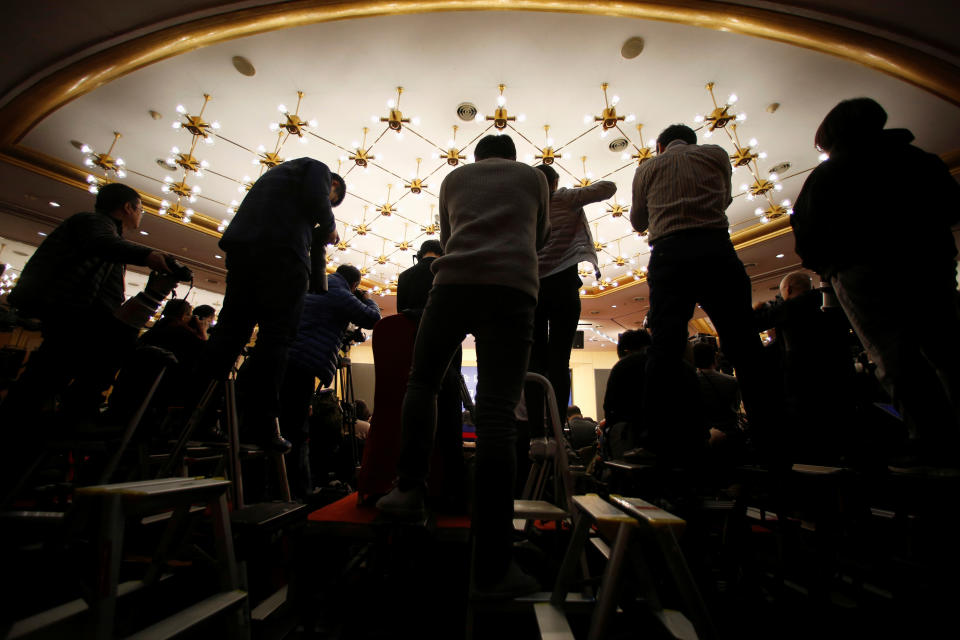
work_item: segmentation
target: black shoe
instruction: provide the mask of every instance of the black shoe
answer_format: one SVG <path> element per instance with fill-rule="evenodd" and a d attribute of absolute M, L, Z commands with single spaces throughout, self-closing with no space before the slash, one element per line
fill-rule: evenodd
<path fill-rule="evenodd" d="M 483 601 L 502 600 L 515 598 L 541 591 L 540 583 L 533 577 L 523 571 L 515 561 L 511 561 L 510 565 L 502 578 L 489 585 L 477 585 L 471 595 L 472 600 Z"/>
<path fill-rule="evenodd" d="M 425 492 L 423 487 L 418 485 L 403 492 L 397 485 L 387 494 L 378 500 L 376 504 L 377 509 L 394 518 L 415 520 L 426 519 Z"/>
<path fill-rule="evenodd" d="M 268 437 L 262 446 L 265 451 L 276 453 L 283 455 L 289 453 L 292 449 L 292 443 L 286 439 L 279 433 L 275 433 Z"/>

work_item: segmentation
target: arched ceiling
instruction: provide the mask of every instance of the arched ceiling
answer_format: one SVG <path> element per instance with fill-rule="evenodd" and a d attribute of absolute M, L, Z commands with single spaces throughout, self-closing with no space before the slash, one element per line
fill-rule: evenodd
<path fill-rule="evenodd" d="M 456 106 L 470 101 L 484 114 L 493 115 L 501 82 L 510 116 L 527 116 L 504 130 L 517 141 L 519 159 L 534 163 L 546 143 L 545 124 L 555 147 L 570 154 L 557 162 L 564 183 L 604 177 L 619 184 L 616 200 L 586 209 L 602 249 L 602 277 L 620 286 L 590 287 L 583 316 L 607 336 L 634 324 L 645 306 L 645 288 L 629 275 L 645 264 L 648 249 L 614 205 L 629 206 L 634 160 L 608 148 L 614 138 L 628 139 L 627 156 L 642 147 L 635 125 L 642 122 L 644 143 L 673 121 L 691 123 L 715 107 L 704 84 L 713 81 L 720 106 L 732 92 L 740 98 L 730 111 L 748 114 L 738 131 L 741 146 L 758 139 L 757 176 L 766 178 L 772 166 L 788 161 L 774 204 L 795 198 L 806 172 L 819 162 L 811 137 L 823 114 L 840 99 L 869 94 L 887 107 L 891 125 L 912 128 L 921 147 L 946 155 L 960 147 L 959 108 L 915 75 L 905 80 L 823 52 L 732 32 L 669 21 L 571 13 L 488 11 L 411 13 L 307 24 L 291 19 L 298 25 L 230 39 L 237 15 L 260 10 L 271 20 L 331 7 L 331 3 L 169 3 L 134 8 L 94 2 L 75 15 L 66 8 L 55 29 L 69 35 L 60 40 L 37 34 L 37 47 L 22 47 L 28 72 L 16 78 L 8 65 L 0 76 L 7 90 L 0 104 L 12 124 L 30 122 L 22 133 L 9 126 L 0 177 L 0 236 L 29 243 L 61 217 L 90 206 L 90 196 L 76 187 L 85 178 L 84 156 L 70 141 L 83 142 L 102 154 L 109 148 L 115 131 L 122 134 L 111 154 L 124 158 L 128 182 L 156 205 L 178 199 L 161 191 L 165 177 L 202 188 L 194 203 L 181 202 L 196 211 L 189 226 L 170 214 L 145 218 L 143 242 L 181 257 L 198 272 L 198 286 L 222 291 L 223 267 L 215 244 L 216 226 L 233 215 L 226 210 L 243 197 L 242 182 L 259 174 L 258 147 L 287 159 L 309 154 L 346 173 L 350 196 L 336 212 L 345 251 L 331 252 L 340 260 L 368 268 L 369 286 L 389 287 L 391 277 L 412 263 L 405 242 L 414 250 L 424 238 L 442 177 L 452 169 L 440 158 L 457 124 L 456 146 L 466 157 L 491 123 L 458 120 Z M 784 218 L 762 226 L 754 210 L 770 206 L 764 197 L 749 203 L 739 187 L 757 177 L 741 167 L 734 172 L 735 201 L 728 213 L 743 259 L 752 266 L 757 299 L 771 298 L 770 283 L 798 264 Z M 204 93 L 211 96 L 203 118 L 220 123 L 213 146 L 198 144 L 192 155 L 209 163 L 202 177 L 161 167 L 155 162 L 189 150 L 192 136 L 170 124 L 183 118 L 176 105 L 195 116 L 204 104 Z M 63 90 L 53 112 L 40 119 L 21 107 L 79 65 L 110 77 L 110 52 L 128 52 L 114 61 L 136 69 L 101 85 L 88 76 L 72 101 Z M 208 23 L 211 44 L 140 67 L 128 53 L 161 31 Z M 936 38 L 919 43 L 916 29 L 904 28 L 897 37 L 906 61 L 919 54 L 949 67 L 952 53 Z M 279 137 L 267 125 L 285 121 L 277 105 L 295 109 L 298 90 L 304 93 L 298 116 L 316 122 L 304 137 Z M 618 96 L 617 114 L 636 118 L 601 137 L 601 129 L 584 121 L 606 107 L 600 83 L 609 83 L 607 99 Z M 402 116 L 419 120 L 404 124 L 401 137 L 380 122 L 399 85 Z M 856 35 L 875 40 L 898 14 L 880 11 Z M 813 2 L 778 3 L 785 19 L 826 10 Z M 366 147 L 375 158 L 364 171 L 348 158 L 363 137 L 362 127 L 368 127 Z M 644 51 L 633 60 L 621 57 L 620 45 L 635 35 L 645 39 Z M 239 74 L 230 63 L 236 54 L 249 58 L 258 71 L 252 78 Z M 419 197 L 407 192 L 419 158 L 425 186 Z M 739 11 L 756 26 L 755 8 L 724 6 L 728 19 Z M 849 12 L 823 23 L 826 29 L 849 28 Z M 720 129 L 710 139 L 734 153 L 735 143 Z M 722 3 L 663 3 L 689 11 Z M 29 21 L 15 10 L 7 29 Z M 338 8 L 370 7 L 378 3 L 339 3 Z M 394 209 L 387 218 L 375 210 L 386 203 Z M 621 3 L 646 10 L 659 3 Z M 608 14 L 612 5 L 584 6 Z M 883 68 L 894 55 L 871 65 Z"/>

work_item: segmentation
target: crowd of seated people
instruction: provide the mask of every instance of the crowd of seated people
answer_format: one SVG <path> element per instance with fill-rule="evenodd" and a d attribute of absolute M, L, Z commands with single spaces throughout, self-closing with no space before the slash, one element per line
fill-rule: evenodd
<path fill-rule="evenodd" d="M 954 464 L 958 462 L 957 363 L 952 345 L 931 345 L 916 317 L 901 326 L 876 326 L 878 287 L 880 268 L 868 255 L 841 256 L 841 249 L 864 242 L 831 197 L 857 169 L 856 159 L 885 141 L 897 144 L 934 178 L 929 203 L 960 200 L 956 183 L 935 158 L 909 145 L 909 135 L 885 131 L 873 103 L 854 102 L 831 111 L 816 137 L 831 157 L 808 177 L 792 220 L 803 265 L 831 284 L 840 302 L 832 306 L 805 271 L 786 275 L 778 301 L 752 309 L 750 281 L 731 243 L 725 211 L 731 200 L 729 156 L 717 145 L 697 144 L 696 132 L 681 124 L 666 128 L 657 140 L 657 156 L 636 169 L 631 220 L 636 232 L 648 232 L 651 246 L 649 328 L 621 333 L 604 400 L 600 458 L 652 459 L 677 469 L 750 461 L 780 469 L 794 462 L 841 465 L 856 462 L 866 433 L 882 414 L 860 397 L 849 328 L 859 337 L 897 415 L 904 419 L 906 443 L 922 462 Z M 441 240 L 423 246 L 418 265 L 405 273 L 402 309 L 420 322 L 402 416 L 402 440 L 396 485 L 376 505 L 389 518 L 419 518 L 427 512 L 427 469 L 438 431 L 455 436 L 458 457 L 462 427 L 458 372 L 460 345 L 467 333 L 475 335 L 480 376 L 476 402 L 475 496 L 472 510 L 477 562 L 476 593 L 488 599 L 520 595 L 540 588 L 512 557 L 512 500 L 518 487 L 515 415 L 528 369 L 548 370 L 543 352 L 531 368 L 530 346 L 555 331 L 566 340 L 561 314 L 556 330 L 538 316 L 538 299 L 559 275 L 558 296 L 574 291 L 575 265 L 563 256 L 580 256 L 590 237 L 568 233 L 545 273 L 542 263 L 551 229 L 553 200 L 568 198 L 565 224 L 580 219 L 585 201 L 557 191 L 554 176 L 519 163 L 509 136 L 487 136 L 477 145 L 477 162 L 449 173 L 440 191 Z M 228 288 L 220 321 L 208 342 L 211 313 L 174 298 L 139 342 L 172 351 L 186 388 L 177 394 L 189 411 L 209 380 L 223 379 L 258 325 L 256 346 L 240 378 L 242 434 L 278 455 L 291 453 L 291 489 L 301 499 L 311 492 L 321 439 L 310 436 L 321 388 L 330 386 L 348 323 L 372 329 L 381 310 L 360 290 L 360 270 L 344 264 L 321 285 L 314 268 L 325 244 L 338 240 L 331 209 L 343 199 L 346 185 L 316 160 L 302 159 L 269 170 L 251 191 L 221 244 L 230 254 Z M 159 272 L 170 269 L 161 255 L 123 240 L 121 232 L 136 228 L 143 208 L 135 192 L 103 189 L 96 212 L 64 223 L 95 239 L 100 252 L 75 256 L 77 263 L 109 274 L 111 291 L 87 291 L 79 302 L 89 325 L 113 317 L 124 264 L 144 264 Z M 914 256 L 904 288 L 924 282 L 914 310 L 935 312 L 952 341 L 960 338 L 955 282 L 945 276 L 956 252 L 949 229 L 959 220 L 956 209 L 917 221 L 917 239 L 937 247 L 936 255 Z M 47 348 L 36 357 L 47 366 L 50 349 L 78 335 L 60 325 L 43 295 L 35 303 L 45 316 Z M 592 421 L 567 413 L 568 432 L 575 450 L 597 446 L 597 430 Z M 720 340 L 687 341 L 687 325 L 698 303 L 712 320 Z M 288 217 L 261 246 L 255 232 L 268 209 Z M 29 408 L 12 393 L 1 410 L 22 420 Z M 310 192 L 276 206 L 291 181 Z M 772 351 L 765 355 L 758 332 L 770 329 L 776 336 Z M 556 347 L 554 361 L 567 363 L 570 349 Z M 721 355 L 733 366 L 734 375 L 717 371 Z M 28 397 L 34 410 L 49 398 Z M 886 239 L 870 237 L 878 254 Z M 944 277 L 928 283 L 928 270 Z M 907 207 L 901 195 L 889 201 Z M 56 357 L 76 357 L 74 348 Z"/>

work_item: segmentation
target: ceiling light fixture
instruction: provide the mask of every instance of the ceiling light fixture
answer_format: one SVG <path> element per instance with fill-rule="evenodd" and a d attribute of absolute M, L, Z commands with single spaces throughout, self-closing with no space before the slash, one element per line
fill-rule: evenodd
<path fill-rule="evenodd" d="M 506 128 L 509 122 L 517 120 L 517 117 L 508 115 L 508 111 L 505 106 L 506 98 L 503 93 L 506 86 L 503 84 L 498 84 L 499 94 L 496 101 L 497 105 L 493 116 L 486 116 L 484 120 L 493 122 L 493 125 L 499 132 Z"/>
<path fill-rule="evenodd" d="M 80 150 L 85 155 L 84 164 L 90 168 L 97 167 L 104 171 L 104 180 L 97 180 L 98 187 L 107 182 L 111 173 L 117 178 L 122 179 L 126 177 L 126 173 L 122 167 L 126 164 L 123 159 L 119 157 L 115 158 L 111 156 L 118 140 L 122 137 L 120 132 L 114 132 L 114 138 L 107 152 L 105 153 L 96 153 L 88 144 L 82 144 Z M 91 179 L 93 175 L 87 176 L 87 182 L 92 185 L 95 184 Z M 96 193 L 93 186 L 89 189 L 92 193 Z"/>

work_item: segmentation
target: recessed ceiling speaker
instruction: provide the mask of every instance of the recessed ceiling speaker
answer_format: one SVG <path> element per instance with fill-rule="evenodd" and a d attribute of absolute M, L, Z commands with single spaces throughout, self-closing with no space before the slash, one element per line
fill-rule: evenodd
<path fill-rule="evenodd" d="M 457 115 L 460 120 L 465 121 L 472 121 L 476 116 L 478 112 L 476 105 L 468 102 L 463 102 L 457 106 Z"/>
<path fill-rule="evenodd" d="M 616 152 L 618 153 L 626 149 L 629 143 L 625 138 L 618 138 L 613 140 L 609 143 L 608 147 L 611 152 Z"/>
<path fill-rule="evenodd" d="M 778 175 L 782 175 L 792 167 L 791 163 L 786 161 L 777 164 L 769 169 L 767 174 L 774 173 Z"/>
<path fill-rule="evenodd" d="M 232 59 L 232 64 L 237 71 L 243 75 L 250 77 L 255 75 L 256 70 L 252 63 L 246 58 L 242 56 L 234 56 Z"/>
<path fill-rule="evenodd" d="M 85 144 L 77 140 L 70 140 L 70 144 L 77 149 L 81 149 L 84 145 Z"/>
<path fill-rule="evenodd" d="M 162 118 L 162 114 L 155 110 L 149 110 L 148 113 L 153 120 L 161 120 Z"/>
<path fill-rule="evenodd" d="M 625 41 L 621 48 L 621 54 L 624 59 L 632 59 L 637 57 L 643 51 L 645 43 L 643 37 L 631 37 Z"/>
<path fill-rule="evenodd" d="M 158 157 L 155 161 L 158 166 L 169 171 L 177 171 L 177 166 L 175 165 L 172 166 L 165 161 L 167 160 Z"/>

